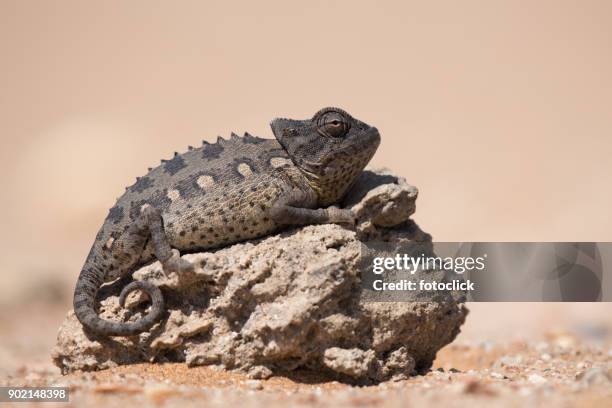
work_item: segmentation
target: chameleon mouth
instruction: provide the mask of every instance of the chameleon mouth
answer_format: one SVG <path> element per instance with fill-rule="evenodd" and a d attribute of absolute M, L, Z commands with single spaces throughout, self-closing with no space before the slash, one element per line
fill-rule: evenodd
<path fill-rule="evenodd" d="M 380 135 L 377 128 L 373 127 L 369 127 L 364 133 L 358 135 L 351 139 L 348 138 L 346 147 L 337 150 L 338 153 L 351 154 L 357 153 L 364 149 L 374 148 L 374 152 L 378 147 L 380 143 Z"/>

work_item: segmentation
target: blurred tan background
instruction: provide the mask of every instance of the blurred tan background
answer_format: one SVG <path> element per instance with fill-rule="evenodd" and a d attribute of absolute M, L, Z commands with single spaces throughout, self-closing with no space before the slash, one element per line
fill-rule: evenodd
<path fill-rule="evenodd" d="M 421 189 L 415 220 L 438 241 L 612 240 L 612 192 L 609 185 L 612 172 L 612 9 L 611 1 L 379 1 L 240 2 L 171 1 L 0 1 L 0 178 L 2 186 L 0 252 L 1 287 L 0 305 L 24 307 L 38 297 L 59 303 L 62 313 L 69 307 L 72 286 L 97 230 L 116 197 L 150 166 L 200 140 L 247 131 L 263 137 L 273 137 L 267 123 L 276 116 L 306 118 L 325 105 L 337 105 L 379 128 L 384 139 L 372 164 L 391 168 Z M 469 317 L 492 331 L 505 324 L 482 318 L 476 312 Z M 564 309 L 581 316 L 586 306 L 566 305 Z M 507 318 L 517 315 L 505 308 Z M 50 324 L 58 326 L 61 314 Z"/>

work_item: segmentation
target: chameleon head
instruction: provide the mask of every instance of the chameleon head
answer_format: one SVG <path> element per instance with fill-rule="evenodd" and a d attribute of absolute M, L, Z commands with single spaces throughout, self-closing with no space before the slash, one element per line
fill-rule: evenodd
<path fill-rule="evenodd" d="M 278 118 L 271 122 L 271 128 L 276 138 L 287 152 L 294 163 L 306 177 L 310 185 L 317 193 L 320 205 L 328 205 L 338 201 L 345 194 L 374 154 L 380 142 L 380 135 L 376 128 L 354 118 L 342 109 L 331 107 L 319 110 L 311 119 L 301 120 Z"/>

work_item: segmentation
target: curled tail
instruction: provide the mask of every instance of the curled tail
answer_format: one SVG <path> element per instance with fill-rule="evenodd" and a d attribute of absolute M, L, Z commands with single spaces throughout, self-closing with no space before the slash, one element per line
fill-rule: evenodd
<path fill-rule="evenodd" d="M 73 304 L 76 317 L 83 325 L 94 333 L 106 336 L 127 336 L 136 335 L 150 329 L 161 317 L 164 311 L 164 300 L 161 290 L 156 286 L 148 282 L 134 281 L 123 288 L 119 298 L 119 303 L 123 307 L 128 294 L 137 289 L 142 290 L 149 295 L 152 303 L 150 312 L 143 318 L 135 322 L 116 322 L 103 319 L 96 314 L 94 306 L 97 293 L 104 281 L 104 275 L 102 269 L 86 266 L 79 275 L 74 294 Z"/>

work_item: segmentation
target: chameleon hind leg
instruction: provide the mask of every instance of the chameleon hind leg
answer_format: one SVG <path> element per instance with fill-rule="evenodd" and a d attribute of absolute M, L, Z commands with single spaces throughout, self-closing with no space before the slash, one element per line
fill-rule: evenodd
<path fill-rule="evenodd" d="M 152 244 L 154 255 L 160 262 L 165 273 L 175 272 L 179 273 L 187 271 L 193 270 L 193 264 L 181 258 L 178 250 L 172 248 L 169 243 L 164 229 L 162 216 L 159 210 L 149 205 L 144 205 L 138 218 L 131 227 L 131 233 L 138 235 L 148 234 Z M 148 293 L 159 292 L 159 289 L 155 287 L 150 282 L 140 281 L 133 281 L 122 289 L 119 298 L 119 303 L 123 308 L 128 295 L 135 290 L 143 290 Z M 163 302 L 163 298 L 159 301 Z"/>
<path fill-rule="evenodd" d="M 159 210 L 149 205 L 145 205 L 141 211 L 141 214 L 135 226 L 141 229 L 146 228 L 150 236 L 154 254 L 161 264 L 165 273 L 175 272 L 179 273 L 193 270 L 193 264 L 188 261 L 181 258 L 178 250 L 171 247 L 168 241 L 165 231 L 161 214 Z"/>
<path fill-rule="evenodd" d="M 108 336 L 130 336 L 139 334 L 153 327 L 161 318 L 165 311 L 163 294 L 159 288 L 151 282 L 143 281 L 134 281 L 123 288 L 119 297 L 120 306 L 124 307 L 127 296 L 133 291 L 140 290 L 146 293 L 151 300 L 151 307 L 148 313 L 136 321 L 119 322 L 103 319 L 96 313 L 95 306 L 96 295 L 101 285 L 105 282 L 125 275 L 137 267 L 144 250 L 149 244 L 152 248 L 154 255 L 162 263 L 164 271 L 185 270 L 192 266 L 187 262 L 182 262 L 178 252 L 171 248 L 166 237 L 160 211 L 150 206 L 144 206 L 138 216 L 125 233 L 106 242 L 100 253 L 91 252 L 81 272 L 75 288 L 74 303 L 74 308 L 76 316 L 83 325 L 95 333 Z"/>

